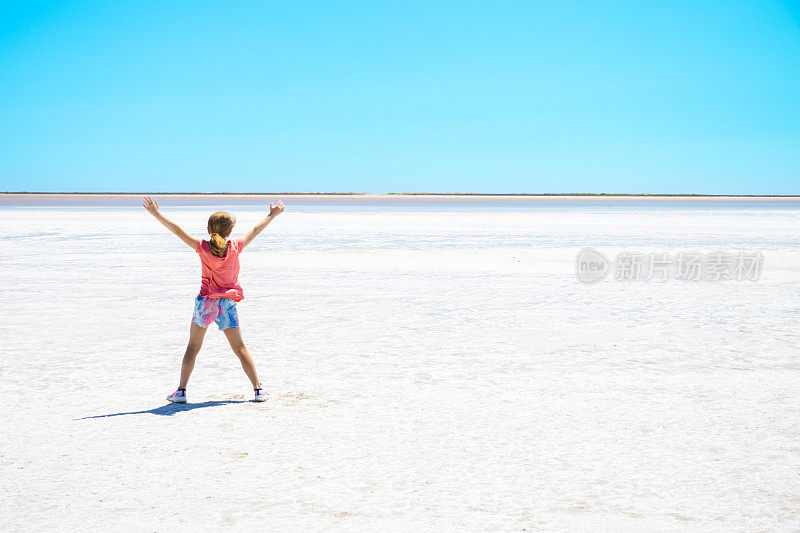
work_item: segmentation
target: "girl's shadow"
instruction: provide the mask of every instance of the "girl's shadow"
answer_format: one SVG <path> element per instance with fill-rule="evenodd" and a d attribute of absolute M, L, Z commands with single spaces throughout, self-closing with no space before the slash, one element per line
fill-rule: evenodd
<path fill-rule="evenodd" d="M 148 410 L 114 413 L 102 415 L 91 416 L 75 419 L 80 420 L 128 415 L 145 414 L 150 414 L 166 416 L 171 416 L 179 412 L 183 412 L 192 410 L 202 408 L 231 404 L 252 403 L 247 400 L 217 400 L 213 401 L 207 401 L 199 403 L 184 403 L 186 404 L 171 403 L 155 408 Z"/>

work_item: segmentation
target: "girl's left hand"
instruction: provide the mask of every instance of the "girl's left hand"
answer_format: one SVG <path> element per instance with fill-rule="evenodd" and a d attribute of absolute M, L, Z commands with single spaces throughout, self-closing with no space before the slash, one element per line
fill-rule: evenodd
<path fill-rule="evenodd" d="M 148 196 L 149 197 L 144 197 L 143 202 L 143 206 L 150 214 L 154 215 L 158 214 L 159 209 L 158 202 L 154 199 Z"/>

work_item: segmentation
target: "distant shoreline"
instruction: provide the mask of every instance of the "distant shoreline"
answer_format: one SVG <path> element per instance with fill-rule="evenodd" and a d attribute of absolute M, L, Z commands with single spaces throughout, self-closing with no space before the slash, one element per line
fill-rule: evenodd
<path fill-rule="evenodd" d="M 85 192 L 17 191 L 0 192 L 0 195 L 61 195 L 65 196 L 88 195 L 121 196 L 153 195 L 214 196 L 365 196 L 370 197 L 397 196 L 482 197 L 642 197 L 646 198 L 661 197 L 669 198 L 674 197 L 705 198 L 794 198 L 800 199 L 800 195 L 716 194 L 686 193 L 479 193 L 461 192 L 447 193 L 412 192 L 367 193 L 363 192 Z"/>
<path fill-rule="evenodd" d="M 151 195 L 176 205 L 209 205 L 215 203 L 238 203 L 247 204 L 277 201 L 313 203 L 334 202 L 357 205 L 420 203 L 434 204 L 471 203 L 671 203 L 800 203 L 800 195 L 726 195 L 670 194 L 553 193 L 533 194 L 429 193 L 395 193 L 381 194 L 359 193 L 284 192 L 264 193 L 218 193 L 154 192 L 147 193 L 115 192 L 110 193 L 90 192 L 61 193 L 57 192 L 0 192 L 0 206 L 94 205 L 99 206 L 134 205 L 140 203 L 143 196 Z"/>

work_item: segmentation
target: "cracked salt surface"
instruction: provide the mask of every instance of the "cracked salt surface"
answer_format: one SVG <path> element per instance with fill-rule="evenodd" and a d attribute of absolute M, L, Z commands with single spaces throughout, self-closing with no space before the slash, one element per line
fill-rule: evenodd
<path fill-rule="evenodd" d="M 188 389 L 189 405 L 164 405 L 163 398 L 175 388 L 200 274 L 197 255 L 141 210 L 50 205 L 46 208 L 1 207 L 5 240 L 0 293 L 9 309 L 0 327 L 0 400 L 5 408 L 0 450 L 0 529 L 131 529 L 411 530 L 793 530 L 800 526 L 800 401 L 797 321 L 800 297 L 800 209 L 795 205 L 515 205 L 484 203 L 366 207 L 336 202 L 291 205 L 241 257 L 245 300 L 238 305 L 243 334 L 271 397 L 265 404 L 252 404 L 249 383 L 216 327 L 208 333 Z M 576 281 L 573 259 L 586 246 L 615 251 L 738 250 L 764 252 L 766 268 L 758 282 L 606 281 L 587 286 Z M 198 237 L 215 205 L 171 207 L 164 199 L 161 210 Z M 230 206 L 238 214 L 238 236 L 263 215 L 250 203 Z"/>

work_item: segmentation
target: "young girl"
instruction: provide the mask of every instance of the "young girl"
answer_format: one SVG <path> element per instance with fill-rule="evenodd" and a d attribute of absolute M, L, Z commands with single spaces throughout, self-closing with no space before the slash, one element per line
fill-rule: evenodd
<path fill-rule="evenodd" d="M 186 386 L 205 335 L 207 327 L 213 322 L 223 331 L 254 388 L 256 402 L 264 402 L 269 395 L 261 387 L 252 358 L 244 344 L 238 322 L 236 303 L 244 298 L 242 287 L 238 284 L 239 265 L 239 253 L 259 235 L 274 218 L 284 211 L 284 203 L 270 204 L 270 213 L 241 239 L 227 240 L 236 222 L 235 217 L 227 212 L 216 212 L 209 217 L 208 226 L 209 240 L 199 240 L 189 235 L 181 228 L 160 213 L 157 201 L 147 196 L 142 202 L 146 210 L 168 229 L 199 254 L 202 266 L 202 282 L 200 292 L 196 298 L 188 345 L 183 358 L 179 388 L 166 399 L 175 403 L 186 403 Z"/>

